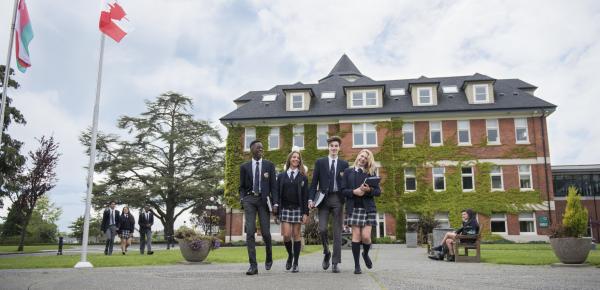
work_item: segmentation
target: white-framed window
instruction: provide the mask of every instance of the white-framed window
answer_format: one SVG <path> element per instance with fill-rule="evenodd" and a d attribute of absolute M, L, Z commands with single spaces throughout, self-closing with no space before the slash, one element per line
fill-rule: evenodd
<path fill-rule="evenodd" d="M 430 136 L 430 142 L 431 146 L 439 146 L 443 145 L 442 137 L 443 139 L 442 130 L 442 122 L 440 121 L 431 121 L 429 122 Z"/>
<path fill-rule="evenodd" d="M 321 93 L 321 98 L 324 99 L 334 99 L 335 97 L 335 91 L 325 91 Z"/>
<path fill-rule="evenodd" d="M 304 149 L 304 125 L 295 125 L 293 128 L 293 147 L 296 147 L 300 149 Z"/>
<path fill-rule="evenodd" d="M 358 108 L 377 107 L 378 105 L 377 90 L 360 90 L 356 91 L 351 91 L 351 108 Z"/>
<path fill-rule="evenodd" d="M 291 110 L 295 111 L 299 111 L 304 109 L 304 94 L 302 93 L 292 93 L 291 96 L 291 102 L 292 102 L 291 106 Z"/>
<path fill-rule="evenodd" d="M 515 135 L 516 143 L 519 144 L 529 144 L 528 132 L 528 128 L 527 119 L 525 118 L 516 118 L 514 119 L 515 129 Z"/>
<path fill-rule="evenodd" d="M 440 228 L 450 228 L 449 217 L 449 213 L 447 212 L 438 212 L 434 214 L 434 220 L 437 221 Z"/>
<path fill-rule="evenodd" d="M 506 214 L 502 213 L 494 213 L 491 215 L 490 222 L 490 228 L 492 233 L 496 233 L 505 234 L 507 233 L 506 216 Z"/>
<path fill-rule="evenodd" d="M 518 168 L 519 179 L 520 187 L 521 190 L 533 190 L 532 179 L 531 165 L 519 165 Z"/>
<path fill-rule="evenodd" d="M 269 142 L 269 150 L 276 150 L 280 148 L 279 139 L 280 141 L 280 128 L 278 127 L 271 127 L 270 130 L 268 142 Z"/>
<path fill-rule="evenodd" d="M 445 172 L 445 168 L 443 167 L 433 167 L 432 169 L 433 183 L 434 191 L 443 191 L 446 189 Z"/>
<path fill-rule="evenodd" d="M 487 119 L 486 122 L 487 139 L 487 143 L 490 145 L 499 145 L 500 143 L 499 127 L 499 123 L 498 119 Z"/>
<path fill-rule="evenodd" d="M 390 95 L 393 96 L 404 96 L 405 94 L 405 89 L 403 88 L 391 88 L 390 91 Z"/>
<path fill-rule="evenodd" d="M 473 191 L 474 189 L 474 171 L 473 167 L 462 167 L 461 170 L 462 187 L 463 191 Z"/>
<path fill-rule="evenodd" d="M 500 166 L 492 166 L 491 169 L 490 173 L 491 183 L 491 190 L 494 191 L 500 191 L 504 190 L 503 183 L 502 167 Z"/>
<path fill-rule="evenodd" d="M 461 145 L 471 145 L 470 132 L 470 121 L 468 120 L 458 120 L 457 122 L 458 138 L 458 144 Z"/>
<path fill-rule="evenodd" d="M 416 168 L 405 168 L 404 171 L 405 191 L 409 192 L 416 191 L 417 187 L 416 172 Z"/>
<path fill-rule="evenodd" d="M 245 128 L 244 137 L 244 151 L 250 151 L 250 143 L 255 140 L 256 140 L 256 128 L 252 127 L 247 127 Z"/>
<path fill-rule="evenodd" d="M 267 101 L 272 102 L 270 101 L 275 101 L 277 97 L 277 94 L 266 94 L 262 96 L 262 101 Z"/>
<path fill-rule="evenodd" d="M 455 85 L 450 85 L 448 86 L 443 86 L 442 89 L 443 93 L 447 94 L 452 93 L 458 93 L 458 87 Z"/>
<path fill-rule="evenodd" d="M 353 147 L 377 147 L 377 133 L 375 124 L 369 123 L 361 123 L 359 124 L 353 124 L 352 129 L 353 127 Z"/>
<path fill-rule="evenodd" d="M 328 148 L 327 139 L 329 138 L 328 133 L 328 127 L 330 127 L 326 124 L 322 124 L 324 125 L 318 125 L 317 128 L 317 148 L 320 149 L 326 149 Z"/>
<path fill-rule="evenodd" d="M 519 213 L 519 223 L 520 233 L 523 234 L 536 234 L 535 219 L 535 213 L 533 212 L 521 212 L 523 213 Z"/>
<path fill-rule="evenodd" d="M 477 85 L 473 85 L 473 93 L 474 103 L 489 103 L 489 93 L 488 88 L 490 87 L 486 84 L 475 84 Z"/>
<path fill-rule="evenodd" d="M 421 88 L 417 88 L 417 93 L 418 105 L 433 105 L 433 98 L 432 94 L 433 94 L 432 88 L 428 87 L 425 87 Z"/>
<path fill-rule="evenodd" d="M 414 123 L 410 122 L 405 122 L 402 127 L 403 137 L 403 147 L 411 147 L 415 146 L 415 140 Z"/>

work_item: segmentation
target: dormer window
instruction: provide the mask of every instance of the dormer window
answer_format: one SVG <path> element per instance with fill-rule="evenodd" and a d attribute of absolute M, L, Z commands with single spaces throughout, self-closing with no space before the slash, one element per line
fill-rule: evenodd
<path fill-rule="evenodd" d="M 442 89 L 443 93 L 447 94 L 454 93 L 458 93 L 458 87 L 455 85 L 451 85 L 449 86 L 443 86 Z"/>
<path fill-rule="evenodd" d="M 291 110 L 294 111 L 300 111 L 304 109 L 304 94 L 302 93 L 292 93 L 291 96 Z"/>
<path fill-rule="evenodd" d="M 262 101 L 269 102 L 275 101 L 277 97 L 277 95 L 275 94 L 266 94 L 262 96 Z"/>
<path fill-rule="evenodd" d="M 417 89 L 418 97 L 418 104 L 421 105 L 433 105 L 432 94 L 432 88 L 428 87 L 423 87 L 425 88 L 419 88 Z"/>
<path fill-rule="evenodd" d="M 489 95 L 488 86 L 487 84 L 475 84 L 477 85 L 473 85 L 473 89 L 474 103 L 489 103 L 490 101 Z"/>
<path fill-rule="evenodd" d="M 352 91 L 351 106 L 353 108 L 377 107 L 378 105 L 377 91 L 375 90 L 361 90 L 357 91 Z"/>
<path fill-rule="evenodd" d="M 390 91 L 390 95 L 393 96 L 404 96 L 405 94 L 405 89 L 403 88 L 392 88 Z"/>
<path fill-rule="evenodd" d="M 321 93 L 321 98 L 324 99 L 334 99 L 335 97 L 335 91 L 326 91 Z"/>

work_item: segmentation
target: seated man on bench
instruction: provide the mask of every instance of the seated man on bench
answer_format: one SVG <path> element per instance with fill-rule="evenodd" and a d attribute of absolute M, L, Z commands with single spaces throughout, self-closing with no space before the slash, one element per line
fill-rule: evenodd
<path fill-rule="evenodd" d="M 442 240 L 440 245 L 432 248 L 432 252 L 429 256 L 429 258 L 437 260 L 442 260 L 446 254 L 448 255 L 447 260 L 450 261 L 454 261 L 455 259 L 453 246 L 457 235 L 463 234 L 464 235 L 477 235 L 479 232 L 479 225 L 476 219 L 476 213 L 471 209 L 466 209 L 461 212 L 462 218 L 462 227 L 454 232 L 447 232 Z"/>

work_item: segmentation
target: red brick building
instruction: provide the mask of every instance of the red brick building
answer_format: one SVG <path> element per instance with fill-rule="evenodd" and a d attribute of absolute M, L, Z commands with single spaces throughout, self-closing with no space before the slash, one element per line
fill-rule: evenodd
<path fill-rule="evenodd" d="M 394 194 L 417 194 L 422 191 L 443 193 L 450 190 L 451 176 L 459 176 L 459 189 L 466 193 L 480 190 L 481 182 L 477 179 L 480 164 L 491 164 L 486 192 L 539 192 L 539 201 L 513 213 L 495 212 L 490 215 L 479 214 L 478 218 L 484 229 L 513 240 L 523 241 L 544 239 L 550 222 L 556 220 L 554 206 L 546 119 L 557 107 L 535 96 L 536 87 L 518 79 L 496 79 L 480 74 L 465 76 L 376 81 L 362 74 L 345 54 L 328 75 L 314 84 L 278 85 L 269 90 L 249 92 L 234 101 L 238 108 L 220 119 L 228 128 L 243 127 L 239 136 L 240 149 L 248 151 L 248 143 L 257 138 L 257 128 L 268 127 L 265 149 L 275 151 L 292 146 L 307 150 L 326 149 L 326 139 L 331 134 L 342 135 L 342 153 L 350 159 L 365 147 L 378 154 L 387 138 L 393 134 L 380 123 L 402 120 L 402 147 L 409 149 L 425 145 L 429 148 L 458 146 L 462 155 L 470 157 L 459 160 L 452 158 L 432 160 L 417 167 L 403 167 L 404 189 Z M 376 236 L 396 236 L 396 221 L 392 212 L 379 212 Z M 243 215 L 239 210 L 227 218 L 233 239 L 243 239 Z M 456 213 L 438 209 L 434 217 L 443 225 L 447 225 Z M 418 221 L 420 213 L 406 212 L 406 223 Z M 386 167 L 378 162 L 384 179 L 386 174 Z M 271 230 L 276 237 L 280 229 L 275 225 Z M 237 194 L 232 186 L 228 194 Z M 291 127 L 291 132 L 284 131 Z"/>

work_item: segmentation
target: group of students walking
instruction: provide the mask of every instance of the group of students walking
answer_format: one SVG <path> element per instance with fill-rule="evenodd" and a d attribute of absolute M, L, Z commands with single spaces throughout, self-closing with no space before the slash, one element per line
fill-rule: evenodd
<path fill-rule="evenodd" d="M 372 226 L 376 226 L 376 208 L 374 198 L 380 195 L 379 182 L 366 182 L 369 177 L 376 179 L 373 153 L 367 149 L 360 151 L 352 167 L 338 156 L 341 144 L 341 138 L 334 136 L 327 140 L 329 156 L 318 159 L 315 164 L 312 177 L 312 183 L 308 183 L 307 172 L 300 152 L 295 150 L 288 155 L 283 172 L 276 175 L 274 163 L 263 159 L 263 145 L 258 139 L 250 143 L 252 160 L 240 165 L 240 201 L 246 216 L 246 240 L 250 266 L 246 275 L 256 275 L 258 271 L 255 246 L 256 217 L 258 213 L 261 233 L 266 249 L 265 269 L 270 270 L 272 266 L 272 244 L 270 230 L 270 213 L 277 215 L 282 224 L 282 234 L 288 255 L 286 270 L 299 271 L 298 260 L 301 247 L 301 225 L 307 223 L 310 208 L 318 208 L 319 232 L 322 242 L 324 256 L 322 266 L 325 271 L 332 265 L 332 273 L 340 273 L 342 233 L 343 224 L 352 228 L 352 250 L 355 267 L 354 274 L 361 274 L 360 258 L 362 245 L 362 257 L 367 268 L 371 268 L 373 264 L 369 256 Z M 331 216 L 333 227 L 333 254 L 328 245 L 328 222 Z M 346 215 L 344 220 L 344 204 Z"/>
<path fill-rule="evenodd" d="M 121 213 L 116 208 L 116 201 L 111 201 L 108 208 L 104 209 L 101 227 L 101 231 L 105 234 L 106 240 L 104 255 L 112 255 L 115 235 L 119 235 L 121 242 L 121 247 L 122 255 L 126 255 L 128 248 L 131 244 L 135 227 L 135 220 L 128 207 L 123 207 Z M 140 212 L 138 219 L 138 223 L 140 235 L 140 253 L 144 254 L 145 247 L 149 256 L 153 254 L 151 242 L 152 240 L 152 232 L 151 228 L 154 221 L 154 217 L 149 205 L 146 205 L 143 211 Z"/>

